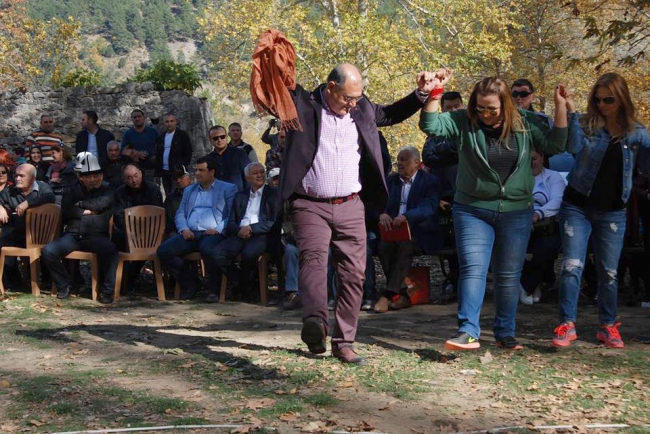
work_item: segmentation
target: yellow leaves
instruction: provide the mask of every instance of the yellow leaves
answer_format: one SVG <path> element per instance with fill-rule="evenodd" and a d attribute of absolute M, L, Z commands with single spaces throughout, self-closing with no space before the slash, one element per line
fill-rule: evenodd
<path fill-rule="evenodd" d="M 69 64 L 76 59 L 77 53 L 76 44 L 79 38 L 81 25 L 71 17 L 65 21 L 57 19 L 42 21 L 29 18 L 25 8 L 25 0 L 13 0 L 0 12 L 0 47 L 4 47 L 0 55 L 0 88 L 26 87 L 30 85 L 41 84 L 51 84 L 52 79 L 60 77 Z"/>

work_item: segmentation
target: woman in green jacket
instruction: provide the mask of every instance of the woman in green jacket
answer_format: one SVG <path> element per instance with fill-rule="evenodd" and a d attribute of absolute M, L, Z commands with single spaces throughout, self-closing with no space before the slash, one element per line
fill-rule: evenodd
<path fill-rule="evenodd" d="M 466 110 L 438 114 L 438 98 L 441 89 L 433 90 L 421 114 L 420 128 L 427 134 L 449 139 L 450 152 L 457 152 L 459 161 L 456 191 L 452 210 L 459 264 L 458 292 L 459 296 L 458 314 L 459 328 L 457 336 L 446 341 L 445 348 L 453 350 L 476 349 L 480 347 L 480 313 L 485 293 L 486 277 L 490 264 L 493 270 L 495 308 L 494 335 L 498 345 L 508 349 L 523 349 L 515 337 L 515 321 L 519 295 L 519 282 L 533 219 L 533 204 L 532 193 L 534 185 L 531 164 L 531 152 L 533 148 L 545 154 L 554 154 L 564 151 L 568 133 L 565 95 L 566 91 L 562 85 L 555 89 L 555 127 L 551 130 L 539 122 L 534 113 L 521 110 L 516 107 L 506 82 L 492 76 L 479 82 L 474 87 Z M 452 76 L 450 70 L 440 70 L 435 75 L 438 89 Z"/>

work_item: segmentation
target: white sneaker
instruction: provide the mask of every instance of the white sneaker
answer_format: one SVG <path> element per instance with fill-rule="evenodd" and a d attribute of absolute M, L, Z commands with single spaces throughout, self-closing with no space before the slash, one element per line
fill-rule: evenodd
<path fill-rule="evenodd" d="M 532 305 L 533 303 L 533 296 L 528 294 L 520 284 L 520 302 L 525 305 Z"/>
<path fill-rule="evenodd" d="M 539 303 L 541 299 L 542 293 L 541 288 L 539 287 L 537 287 L 532 295 L 533 302 L 535 303 Z"/>

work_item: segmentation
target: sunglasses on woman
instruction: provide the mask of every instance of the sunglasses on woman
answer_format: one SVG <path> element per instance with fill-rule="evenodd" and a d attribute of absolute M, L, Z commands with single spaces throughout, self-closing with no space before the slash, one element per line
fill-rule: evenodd
<path fill-rule="evenodd" d="M 615 102 L 615 98 L 613 97 L 603 97 L 605 98 L 594 97 L 595 104 L 597 105 L 601 103 L 601 102 L 605 104 L 610 105 L 614 103 Z"/>
<path fill-rule="evenodd" d="M 0 176 L 8 175 L 6 174 L 9 172 L 5 171 L 0 171 Z"/>
<path fill-rule="evenodd" d="M 477 114 L 481 115 L 485 115 L 496 116 L 498 113 L 498 109 L 492 109 L 482 108 L 476 107 L 475 110 Z"/>
<path fill-rule="evenodd" d="M 525 98 L 531 95 L 532 93 L 533 92 L 523 91 L 512 91 L 512 94 L 513 98 L 518 98 L 516 97 Z"/>

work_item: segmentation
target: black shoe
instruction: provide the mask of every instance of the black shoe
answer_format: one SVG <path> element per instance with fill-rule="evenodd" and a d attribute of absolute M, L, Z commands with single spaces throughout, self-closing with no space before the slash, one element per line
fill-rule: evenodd
<path fill-rule="evenodd" d="M 208 303 L 219 303 L 220 301 L 220 297 L 218 293 L 210 293 L 206 298 L 205 302 L 206 301 Z"/>
<path fill-rule="evenodd" d="M 304 320 L 301 333 L 301 340 L 306 343 L 311 353 L 318 354 L 323 354 L 326 350 L 326 342 L 327 332 L 325 324 L 319 319 L 314 317 L 310 317 Z"/>
<path fill-rule="evenodd" d="M 195 297 L 195 296 L 197 292 L 196 288 L 191 290 L 183 291 L 180 296 L 180 300 L 189 300 Z"/>
<path fill-rule="evenodd" d="M 70 296 L 71 288 L 69 287 L 65 287 L 67 288 L 62 288 L 58 290 L 57 294 L 57 298 L 60 299 L 65 299 L 69 297 Z"/>
<path fill-rule="evenodd" d="M 103 292 L 98 295 L 98 302 L 102 304 L 109 304 L 113 303 L 113 294 L 111 293 L 105 293 Z"/>
<path fill-rule="evenodd" d="M 510 350 L 522 350 L 524 347 L 517 341 L 515 337 L 511 336 L 505 336 L 507 337 L 498 338 L 496 339 L 497 343 L 497 346 Z"/>
<path fill-rule="evenodd" d="M 289 292 L 286 297 L 282 304 L 283 310 L 294 310 L 298 308 L 302 307 L 302 302 L 300 296 L 297 292 Z"/>

